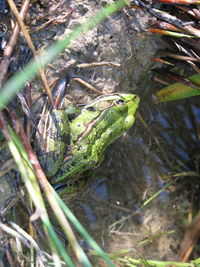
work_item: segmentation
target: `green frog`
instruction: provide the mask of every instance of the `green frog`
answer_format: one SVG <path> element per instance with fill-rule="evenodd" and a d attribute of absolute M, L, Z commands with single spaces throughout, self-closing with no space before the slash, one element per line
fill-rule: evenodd
<path fill-rule="evenodd" d="M 135 120 L 135 114 L 139 104 L 139 96 L 132 94 L 115 93 L 117 94 L 101 96 L 97 98 L 89 104 L 84 107 L 76 118 L 71 121 L 68 118 L 66 111 L 55 108 L 48 111 L 41 120 L 38 126 L 40 134 L 37 134 L 36 150 L 41 164 L 50 180 L 54 184 L 65 182 L 72 178 L 77 179 L 79 175 L 99 164 L 104 158 L 104 153 L 107 147 L 128 130 L 131 128 Z"/>

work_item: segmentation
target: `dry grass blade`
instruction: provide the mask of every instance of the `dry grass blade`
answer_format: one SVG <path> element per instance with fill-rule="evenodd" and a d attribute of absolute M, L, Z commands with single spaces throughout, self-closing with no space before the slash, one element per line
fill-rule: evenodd
<path fill-rule="evenodd" d="M 158 57 L 155 57 L 151 58 L 155 61 L 157 61 L 157 62 L 165 64 L 170 66 L 174 66 L 174 64 L 162 58 Z"/>
<path fill-rule="evenodd" d="M 104 62 L 95 62 L 87 63 L 77 64 L 77 67 L 80 68 L 87 68 L 92 67 L 103 66 L 107 66 L 120 67 L 120 64 L 112 62 L 102 61 Z"/>
<path fill-rule="evenodd" d="M 7 73 L 11 58 L 12 52 L 16 43 L 20 28 L 19 27 L 18 23 L 16 23 L 10 38 L 5 48 L 3 58 L 1 61 L 0 66 L 0 89 L 2 86 L 2 84 L 6 74 Z M 20 18 L 23 20 L 28 9 L 30 2 L 30 0 L 25 0 L 21 8 L 21 10 L 19 14 Z"/>
<path fill-rule="evenodd" d="M 159 27 L 160 29 L 174 31 L 181 32 L 181 30 L 177 27 L 173 25 L 163 21 L 155 21 L 157 22 L 150 24 L 155 27 Z"/>
<path fill-rule="evenodd" d="M 55 247 L 56 242 L 55 238 L 56 238 L 55 234 L 50 229 L 50 224 L 48 221 L 48 215 L 46 210 L 44 204 L 39 188 L 36 182 L 35 175 L 29 161 L 26 153 L 25 153 L 22 145 L 17 137 L 11 129 L 9 130 L 3 116 L 0 112 L 0 125 L 2 127 L 4 134 L 8 140 L 9 147 L 11 152 L 14 157 L 24 181 L 28 191 L 31 196 L 36 208 L 36 212 L 32 215 L 31 219 L 36 221 L 40 216 L 49 234 L 48 238 L 50 243 L 54 247 L 50 247 L 54 250 L 55 255 L 58 253 L 57 248 L 59 247 Z M 53 189 L 49 183 L 33 151 L 28 139 L 25 134 L 23 128 L 19 128 L 18 125 L 19 124 L 17 115 L 12 111 L 10 115 L 12 117 L 14 125 L 17 129 L 28 154 L 31 162 L 36 171 L 35 172 L 42 188 L 45 193 L 48 200 L 52 209 L 56 211 L 57 218 L 75 253 L 79 262 L 86 262 L 88 261 L 81 249 L 65 216 L 63 212 L 58 203 L 54 197 L 52 193 Z M 66 262 L 68 262 L 69 257 L 63 254 L 64 250 L 62 247 L 62 255 Z M 54 242 L 50 242 L 53 237 L 54 235 Z M 12 141 L 14 137 L 16 140 Z M 14 142 L 17 144 L 16 146 Z"/>
<path fill-rule="evenodd" d="M 171 83 L 169 83 L 160 78 L 156 77 L 152 78 L 155 80 L 153 81 L 159 82 L 159 83 L 164 85 L 167 86 Z"/>
<path fill-rule="evenodd" d="M 21 126 L 19 130 L 19 135 L 21 138 L 22 142 L 31 162 L 38 180 L 44 192 L 51 207 L 54 212 L 56 210 L 55 215 L 61 226 L 64 233 L 68 239 L 78 260 L 80 263 L 87 262 L 88 262 L 88 266 L 90 266 L 89 262 L 86 257 L 82 249 L 78 243 L 70 225 L 66 217 L 59 204 L 54 196 L 54 190 L 48 181 L 45 174 L 42 169 L 38 160 L 37 157 L 32 149 L 32 148 L 24 131 Z M 16 115 L 16 114 L 11 113 L 12 118 L 14 118 L 14 121 L 15 125 L 18 119 Z M 35 219 L 39 214 L 39 216 L 43 215 L 39 212 L 40 213 L 35 213 L 33 218 L 31 219 Z"/>
<path fill-rule="evenodd" d="M 190 254 L 191 254 L 194 247 L 195 246 L 200 235 L 200 213 L 198 213 L 196 217 L 194 219 L 192 223 L 188 228 L 185 233 L 184 237 L 181 243 L 180 249 L 177 256 L 177 260 L 183 262 L 184 262 L 188 261 Z"/>
<path fill-rule="evenodd" d="M 200 14 L 199 9 L 194 7 L 194 8 L 189 7 L 180 5 L 175 7 L 177 8 L 192 16 L 197 19 L 200 19 Z"/>
<path fill-rule="evenodd" d="M 103 95 L 104 95 L 104 93 L 100 91 L 93 86 L 88 83 L 85 81 L 79 78 L 73 78 L 73 80 L 79 82 L 80 83 L 91 90 L 98 94 Z"/>
<path fill-rule="evenodd" d="M 171 79 L 172 81 L 181 83 L 185 85 L 189 86 L 194 89 L 200 90 L 200 88 L 199 84 L 196 84 L 192 82 L 187 78 L 175 73 L 168 71 L 170 70 L 160 69 L 154 69 L 153 71 L 164 76 L 165 77 Z"/>
<path fill-rule="evenodd" d="M 200 59 L 192 57 L 180 55 L 171 53 L 166 53 L 166 56 L 168 56 L 175 59 L 185 61 L 200 62 Z"/>
<path fill-rule="evenodd" d="M 149 28 L 148 31 L 149 31 L 156 34 L 167 35 L 175 37 L 195 38 L 191 35 L 185 34 L 186 33 L 175 32 L 164 30 L 163 29 Z"/>
<path fill-rule="evenodd" d="M 159 0 L 160 3 L 175 4 L 182 4 L 180 5 L 184 4 L 186 5 L 189 4 L 199 4 L 200 2 L 199 0 Z"/>
<path fill-rule="evenodd" d="M 5 232 L 19 240 L 25 246 L 30 249 L 34 248 L 34 249 L 36 253 L 36 262 L 41 266 L 45 266 L 45 264 L 43 263 L 47 262 L 47 259 L 52 259 L 52 257 L 48 254 L 43 252 L 32 237 L 28 234 L 20 227 L 14 223 L 11 222 L 10 225 L 11 223 L 12 228 L 5 224 L 0 223 L 0 228 Z M 17 251 L 16 252 L 17 254 Z"/>
<path fill-rule="evenodd" d="M 28 30 L 27 30 L 25 25 L 23 21 L 24 20 L 22 20 L 13 0 L 8 0 L 8 4 L 9 4 L 12 11 L 15 15 L 18 22 L 26 40 L 30 48 L 34 55 L 34 57 L 39 66 L 39 63 L 37 53 L 34 45 L 29 34 Z M 51 103 L 53 104 L 53 100 L 50 88 L 48 84 L 48 82 L 45 74 L 43 69 L 39 68 L 39 70 L 40 78 L 47 94 Z"/>
<path fill-rule="evenodd" d="M 171 71 L 169 75 L 169 66 L 166 70 L 166 76 L 175 81 L 180 83 L 172 85 L 162 90 L 163 97 L 161 101 L 169 101 L 192 96 L 199 94 L 192 88 L 199 90 L 199 83 L 193 85 L 190 80 L 184 77 L 179 75 L 177 69 L 181 70 L 181 74 L 182 76 L 183 71 L 187 71 L 193 69 L 196 73 L 200 73 L 199 63 L 200 59 L 199 41 L 200 33 L 199 24 L 200 14 L 198 6 L 193 5 L 189 6 L 173 5 L 174 4 L 195 4 L 199 3 L 198 1 L 182 0 L 177 0 L 173 1 L 169 0 L 160 0 L 159 3 L 166 3 L 170 4 L 168 11 L 176 15 L 176 16 L 179 19 L 180 25 L 172 23 L 174 22 L 170 20 L 171 15 L 167 13 L 160 10 L 161 15 L 163 13 L 166 18 L 169 17 L 169 20 L 156 17 L 161 20 L 156 22 L 150 23 L 154 26 L 160 28 L 149 28 L 148 30 L 152 32 L 164 35 L 169 35 L 163 38 L 170 44 L 169 50 L 173 52 L 163 52 L 163 57 L 167 57 L 172 60 L 173 64 L 170 69 L 174 67 L 173 71 L 177 73 L 173 77 L 171 76 L 172 72 Z M 168 60 L 157 59 L 155 60 L 166 64 Z M 165 84 L 161 78 L 154 78 L 163 84 Z M 180 84 L 181 83 L 189 87 L 185 87 Z M 179 84 L 181 88 L 179 91 Z M 160 98 L 160 93 L 158 93 L 159 97 Z M 189 33 L 190 35 L 185 34 Z"/>
<path fill-rule="evenodd" d="M 56 17 L 54 17 L 50 19 L 46 22 L 39 26 L 34 29 L 34 32 L 40 31 L 41 30 L 48 26 L 50 24 L 59 24 L 64 23 L 66 19 L 73 11 L 73 9 L 72 9 L 68 11 L 63 15 Z M 59 4 L 60 6 L 60 3 Z"/>

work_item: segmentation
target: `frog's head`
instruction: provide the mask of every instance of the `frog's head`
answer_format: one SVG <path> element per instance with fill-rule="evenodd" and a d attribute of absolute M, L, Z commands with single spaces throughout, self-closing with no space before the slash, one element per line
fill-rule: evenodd
<path fill-rule="evenodd" d="M 86 107 L 87 109 L 91 108 L 102 111 L 109 108 L 116 106 L 123 106 L 128 104 L 130 106 L 135 106 L 135 111 L 137 108 L 140 100 L 138 96 L 134 94 L 121 94 L 117 93 L 111 95 L 101 96 L 97 98 L 88 105 Z"/>
<path fill-rule="evenodd" d="M 134 122 L 135 116 L 134 116 L 139 104 L 140 100 L 140 99 L 137 95 L 133 94 L 112 94 L 114 95 L 102 96 L 101 96 L 94 101 L 89 105 L 87 107 L 88 110 L 97 110 L 101 113 L 100 117 L 107 121 L 110 121 L 111 124 L 119 123 L 119 121 L 124 124 L 125 128 L 125 131 L 130 128 L 133 124 Z"/>
<path fill-rule="evenodd" d="M 140 99 L 137 95 L 133 94 L 120 94 L 118 95 L 119 99 L 117 100 L 116 101 L 116 105 L 115 109 L 118 110 L 123 113 L 124 119 L 124 129 L 125 131 L 129 129 L 133 124 L 135 120 L 135 114 L 137 110 L 140 100 Z"/>
<path fill-rule="evenodd" d="M 98 114 L 95 119 L 93 118 L 90 129 L 85 132 L 81 137 L 86 137 L 94 130 L 97 139 L 98 138 L 105 139 L 107 143 L 111 143 L 128 130 L 134 123 L 135 117 L 135 113 L 138 107 L 140 100 L 138 96 L 133 94 L 115 94 L 113 95 L 101 96 L 93 101 L 93 102 L 85 107 L 90 114 L 94 113 Z M 92 115 L 88 116 L 89 117 Z"/>
<path fill-rule="evenodd" d="M 106 146 L 111 143 L 119 137 L 129 129 L 133 125 L 135 118 L 135 113 L 138 107 L 140 101 L 138 96 L 133 94 L 115 94 L 111 95 L 101 96 L 97 98 L 88 105 L 83 108 L 81 114 L 70 124 L 71 140 L 71 144 L 72 146 L 83 141 L 92 144 L 97 141 L 102 143 L 105 147 Z"/>

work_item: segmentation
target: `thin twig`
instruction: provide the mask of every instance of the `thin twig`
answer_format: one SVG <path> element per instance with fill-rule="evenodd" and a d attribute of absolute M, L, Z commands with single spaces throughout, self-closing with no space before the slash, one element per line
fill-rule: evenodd
<path fill-rule="evenodd" d="M 9 40 L 5 48 L 3 58 L 0 64 L 0 88 L 2 87 L 3 81 L 5 78 L 10 62 L 12 53 L 18 37 L 20 28 L 19 27 L 18 23 L 16 23 Z M 30 2 L 30 0 L 25 0 L 21 8 L 19 15 L 22 20 L 23 20 L 25 16 L 29 6 Z"/>
<path fill-rule="evenodd" d="M 200 62 L 200 59 L 192 57 L 179 55 L 177 54 L 170 53 L 166 53 L 165 55 L 170 57 L 173 58 L 180 60 L 187 61 L 196 62 Z"/>
<path fill-rule="evenodd" d="M 55 24 L 60 24 L 66 22 L 66 18 L 73 12 L 73 9 L 72 9 L 68 12 L 67 12 L 63 15 L 57 16 L 50 19 L 44 23 L 34 29 L 34 32 L 37 32 L 43 29 L 49 25 L 50 24 L 57 25 Z"/>
<path fill-rule="evenodd" d="M 17 21 L 18 22 L 26 40 L 30 48 L 34 55 L 34 57 L 39 66 L 40 66 L 40 62 L 39 62 L 37 54 L 37 52 L 29 34 L 29 33 L 17 9 L 13 0 L 8 0 L 8 4 L 9 4 L 12 11 L 16 17 Z M 43 85 L 51 103 L 53 104 L 53 100 L 50 88 L 47 81 L 46 76 L 43 69 L 40 67 L 39 70 L 40 78 Z"/>
<path fill-rule="evenodd" d="M 91 90 L 97 93 L 97 94 L 104 95 L 104 93 L 100 91 L 93 86 L 88 83 L 85 81 L 79 78 L 73 78 L 73 80 L 78 82 L 85 86 Z"/>
<path fill-rule="evenodd" d="M 101 62 L 97 62 L 85 63 L 77 64 L 77 67 L 80 68 L 86 68 L 100 66 L 105 66 L 103 65 L 110 66 L 118 67 L 122 66 L 118 63 L 111 62 L 105 61 Z"/>

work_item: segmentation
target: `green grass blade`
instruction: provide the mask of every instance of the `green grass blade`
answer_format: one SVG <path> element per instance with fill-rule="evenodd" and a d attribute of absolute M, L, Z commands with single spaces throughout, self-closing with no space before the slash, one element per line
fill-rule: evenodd
<path fill-rule="evenodd" d="M 92 238 L 80 223 L 69 209 L 58 195 L 54 192 L 53 192 L 55 197 L 62 208 L 64 212 L 68 218 L 73 224 L 74 226 L 79 232 L 87 241 L 90 246 L 97 252 L 97 254 L 107 262 L 108 266 L 113 267 L 115 267 L 115 264 L 110 260 L 106 254 L 98 245 Z"/>
<path fill-rule="evenodd" d="M 36 178 L 32 167 L 29 174 L 27 167 L 26 165 L 24 170 L 23 162 L 22 158 L 19 160 L 16 159 L 21 174 L 24 178 L 25 184 L 30 194 L 33 198 L 33 202 L 34 202 L 37 209 L 41 215 L 41 218 L 49 234 L 52 238 L 52 240 L 50 240 L 51 244 L 52 247 L 56 247 L 53 249 L 60 251 L 65 254 L 65 250 L 61 247 L 62 245 L 57 242 L 57 237 L 53 229 L 48 217 L 47 213 L 45 209 L 44 204 Z M 78 255 L 80 255 L 80 259 L 82 266 L 87 267 L 91 267 L 91 265 L 85 253 L 78 243 L 77 241 L 75 245 L 77 252 L 78 250 Z M 11 128 L 10 127 L 10 132 L 13 138 L 12 137 L 11 143 L 14 140 L 15 145 L 18 150 L 19 146 L 21 150 L 19 154 L 20 158 L 23 153 L 27 154 L 26 153 L 20 140 L 15 134 Z M 64 227 L 63 231 L 68 239 L 68 235 L 67 226 L 65 225 L 63 226 L 61 222 L 61 226 Z M 57 214 L 59 207 L 58 207 L 55 212 L 55 216 L 60 223 L 60 213 Z M 45 196 L 52 201 L 52 194 L 51 195 L 49 191 L 49 194 Z M 11 154 L 16 155 L 17 155 L 17 151 L 15 151 Z M 55 207 L 56 203 L 54 203 L 56 202 L 52 203 L 53 207 Z M 43 207 L 43 210 L 39 211 L 41 206 Z M 10 149 L 13 149 L 13 145 L 11 145 Z M 66 257 L 66 255 L 63 255 L 65 258 L 69 261 Z M 24 161 L 25 164 L 27 162 L 25 161 Z M 41 201 L 42 205 L 40 203 Z M 63 219 L 62 222 L 64 221 Z"/>
<path fill-rule="evenodd" d="M 30 168 L 30 161 L 27 165 L 26 161 L 20 156 L 26 154 L 25 150 L 20 140 L 11 128 L 9 128 L 10 130 L 11 139 L 9 140 L 8 145 L 12 155 L 17 165 L 26 187 L 35 205 L 38 215 L 40 215 L 42 221 L 48 234 L 47 236 L 52 252 L 53 257 L 55 260 L 55 266 L 57 266 L 56 261 L 58 260 L 58 256 L 59 252 L 60 254 L 67 265 L 68 266 L 73 267 L 75 266 L 70 258 L 67 254 L 56 234 L 49 220 L 48 216 L 40 190 L 38 183 L 32 168 Z M 20 151 L 18 150 L 19 148 L 20 146 Z"/>
<path fill-rule="evenodd" d="M 188 263 L 172 261 L 163 261 L 145 260 L 146 264 L 147 265 L 141 265 L 144 266 L 161 267 L 167 267 L 171 266 L 178 267 L 194 267 L 194 264 L 192 263 Z M 122 262 L 128 266 L 135 266 L 135 264 L 141 264 L 141 259 L 135 259 L 128 257 L 123 258 L 125 259 L 120 259 L 121 263 Z"/>

